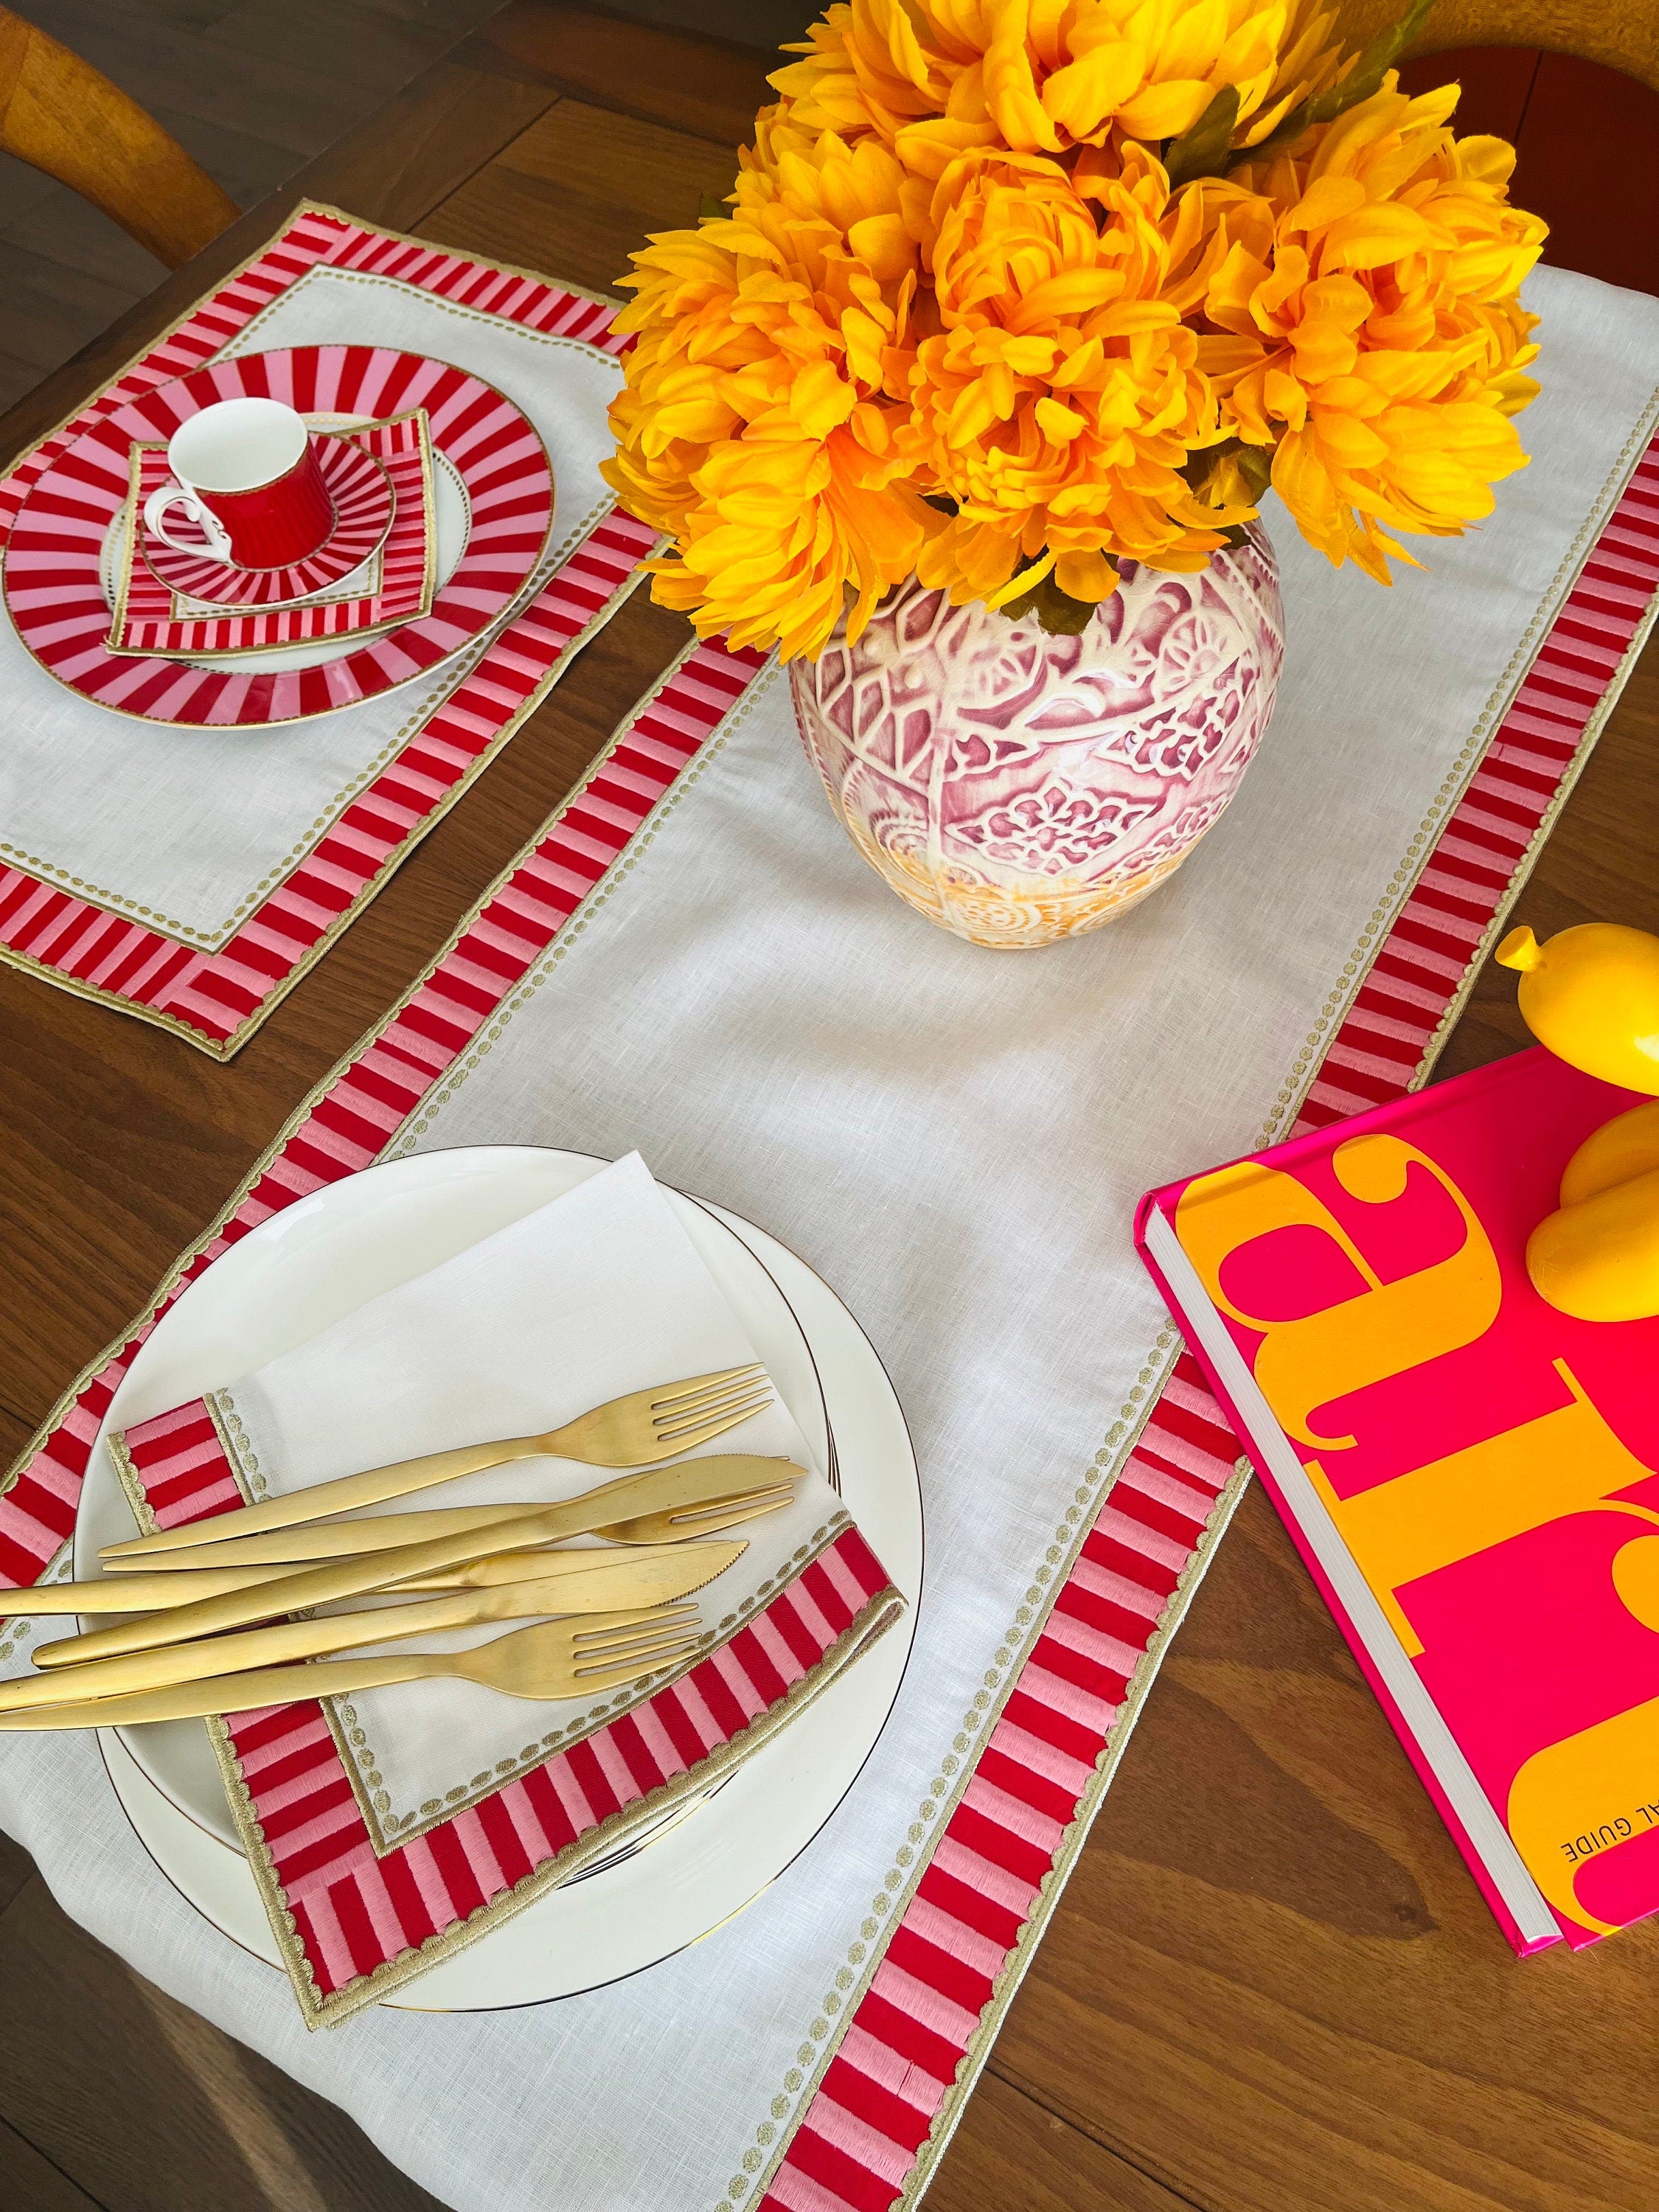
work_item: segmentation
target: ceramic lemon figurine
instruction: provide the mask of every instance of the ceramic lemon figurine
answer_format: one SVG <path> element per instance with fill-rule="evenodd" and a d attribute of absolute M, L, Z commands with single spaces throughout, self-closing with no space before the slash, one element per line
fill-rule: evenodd
<path fill-rule="evenodd" d="M 1622 925 L 1592 923 L 1565 930 L 1540 946 L 1530 927 L 1516 928 L 1497 948 L 1498 962 L 1520 971 L 1519 1011 L 1539 1042 L 1573 1066 L 1624 1088 L 1656 1093 L 1655 1102 L 1614 1117 L 1591 1135 L 1571 1158 L 1562 1178 L 1559 1209 L 1540 1224 L 1528 1243 L 1526 1264 L 1534 1286 L 1551 1304 L 1578 1318 L 1599 1321 L 1629 1320 L 1659 1314 L 1659 937 Z"/>

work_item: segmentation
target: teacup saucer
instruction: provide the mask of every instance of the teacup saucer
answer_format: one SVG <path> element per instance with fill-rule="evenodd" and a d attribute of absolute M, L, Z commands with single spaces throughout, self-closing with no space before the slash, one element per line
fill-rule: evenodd
<path fill-rule="evenodd" d="M 140 526 L 138 550 L 155 581 L 185 599 L 213 603 L 216 608 L 273 606 L 304 600 L 342 580 L 372 558 L 392 526 L 396 495 L 385 468 L 351 432 L 313 429 L 312 442 L 334 508 L 335 522 L 325 544 L 304 561 L 280 568 L 254 569 L 221 561 L 213 556 L 199 525 L 186 516 L 175 518 L 169 525 L 184 540 L 198 539 L 199 550 L 185 554 Z M 165 447 L 135 444 L 133 456 L 138 513 L 152 492 L 169 481 Z"/>
<path fill-rule="evenodd" d="M 327 429 L 324 474 L 331 489 L 344 483 L 358 493 L 331 540 L 310 562 L 283 571 L 249 572 L 200 558 L 193 562 L 158 545 L 141 523 L 133 527 L 155 484 L 167 481 L 166 448 L 150 442 L 134 443 L 131 458 L 132 491 L 106 542 L 106 588 L 114 610 L 108 648 L 119 655 L 158 655 L 193 664 L 246 665 L 251 655 L 280 667 L 309 649 L 337 652 L 398 624 L 422 618 L 429 610 L 441 556 L 427 417 L 417 410 L 381 422 Z M 281 576 L 295 581 L 305 567 L 330 575 L 326 584 L 276 605 L 237 605 L 188 588 L 199 581 Z M 338 566 L 350 548 L 337 542 L 348 528 L 360 553 L 383 510 L 387 527 L 351 567 Z"/>

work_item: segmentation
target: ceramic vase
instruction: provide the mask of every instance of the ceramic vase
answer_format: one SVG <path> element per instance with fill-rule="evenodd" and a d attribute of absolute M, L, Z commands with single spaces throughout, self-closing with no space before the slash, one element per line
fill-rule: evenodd
<path fill-rule="evenodd" d="M 929 920 L 983 946 L 1033 948 L 1098 927 L 1122 915 L 1175 870 L 1229 805 L 1270 717 L 1285 644 L 1277 565 L 1266 533 L 1258 531 L 1195 574 L 1170 574 L 1126 563 L 1121 585 L 1078 635 L 1048 635 L 1033 617 L 1016 621 L 975 603 L 958 607 L 913 580 L 890 592 L 854 645 L 839 627 L 818 661 L 791 663 L 792 695 L 800 733 L 839 817 L 861 854 L 891 888 Z"/>

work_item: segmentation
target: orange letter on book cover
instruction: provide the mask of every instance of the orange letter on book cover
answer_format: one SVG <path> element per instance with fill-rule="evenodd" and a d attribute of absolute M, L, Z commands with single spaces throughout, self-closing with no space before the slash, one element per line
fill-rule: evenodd
<path fill-rule="evenodd" d="M 1343 1143 L 1331 1156 L 1331 1166 L 1344 1190 L 1365 1204 L 1382 1204 L 1402 1196 L 1413 1164 L 1431 1174 L 1451 1198 L 1465 1224 L 1464 1242 L 1453 1255 L 1385 1285 L 1328 1207 L 1294 1176 L 1248 1162 L 1199 1178 L 1182 1191 L 1175 1222 L 1179 1240 L 1217 1308 L 1265 1338 L 1255 1356 L 1255 1380 L 1288 1434 L 1315 1448 L 1341 1449 L 1354 1445 L 1353 1436 L 1325 1436 L 1311 1425 L 1315 1408 L 1369 1384 L 1404 1372 L 1483 1335 L 1498 1313 L 1502 1282 L 1496 1255 L 1470 1205 L 1439 1165 L 1414 1147 L 1387 1133 L 1373 1133 Z M 1233 1253 L 1261 1237 L 1286 1227 L 1315 1228 L 1340 1249 L 1367 1286 L 1359 1295 L 1298 1318 L 1271 1320 L 1244 1313 L 1220 1289 L 1221 1267 Z"/>
<path fill-rule="evenodd" d="M 1605 1935 L 1614 1930 L 1577 1902 L 1575 1887 L 1577 1869 L 1587 1858 L 1649 1829 L 1659 1799 L 1659 1700 L 1648 1700 L 1535 1753 L 1521 1766 L 1510 1787 L 1506 1817 L 1512 1839 L 1550 1904 L 1563 1915 Z M 1621 1547 L 1612 1561 L 1613 1583 L 1624 1606 L 1644 1626 L 1659 1632 L 1659 1539 L 1648 1535 Z"/>
<path fill-rule="evenodd" d="M 1411 1655 L 1424 1650 L 1394 1595 L 1418 1577 L 1571 1514 L 1605 1507 L 1616 1492 L 1650 1479 L 1653 1473 L 1621 1443 L 1564 1360 L 1552 1363 L 1571 1395 L 1567 1405 L 1345 1499 L 1338 1498 L 1317 1461 L 1307 1468 L 1352 1553 Z M 1634 1504 L 1620 1502 L 1608 1508 L 1653 1522 L 1659 1516 Z"/>

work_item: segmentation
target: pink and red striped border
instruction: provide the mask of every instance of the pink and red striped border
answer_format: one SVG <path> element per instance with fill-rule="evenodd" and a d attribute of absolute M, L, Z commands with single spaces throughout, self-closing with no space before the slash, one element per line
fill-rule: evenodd
<path fill-rule="evenodd" d="M 479 665 L 222 947 L 210 953 L 14 866 L 0 866 L 0 958 L 76 993 L 170 1029 L 218 1059 L 228 1059 L 362 908 L 504 742 L 560 671 L 571 649 L 622 604 L 657 542 L 653 532 L 615 509 L 574 549 L 535 601 L 506 629 Z M 198 368 L 300 276 L 318 265 L 391 276 L 456 303 L 617 354 L 628 343 L 611 330 L 615 306 L 366 227 L 331 210 L 303 207 L 286 231 L 80 413 L 24 459 L 0 485 L 0 544 L 9 533 L 25 495 L 55 457 L 93 423 L 156 385 Z"/>
<path fill-rule="evenodd" d="M 477 1934 L 565 1876 L 579 1848 L 625 1810 L 696 1771 L 798 1692 L 847 1637 L 866 1631 L 897 1594 L 856 1528 L 843 1528 L 732 1637 L 675 1680 L 453 1817 L 379 1854 L 322 1705 L 314 1700 L 226 1717 L 246 1796 L 239 1812 L 245 1840 L 280 1903 L 272 1923 L 309 2025 L 342 2019 L 436 1960 L 422 1948 L 468 1922 Z M 159 1527 L 170 1528 L 230 1511 L 245 1502 L 210 1407 L 200 1398 L 137 1425 L 124 1438 L 131 1466 Z M 283 1914 L 291 1914 L 300 1955 L 289 1944 Z"/>
<path fill-rule="evenodd" d="M 1056 1890 L 1040 1882 L 1098 1805 L 1119 1711 L 1133 1716 L 1150 1674 L 1154 1628 L 1195 1553 L 1204 1502 L 1219 1496 L 1237 1447 L 1194 1364 L 1182 1357 L 1105 1502 L 892 1932 L 833 2045 L 834 2056 L 800 2118 L 784 2131 L 760 2196 L 769 2212 L 878 2212 L 922 2185 L 995 2032 L 1000 2000 L 1042 1929 Z M 139 1328 L 77 1383 L 23 1457 L 0 1507 L 0 1577 L 18 1586 L 37 1579 L 71 1532 L 84 1468 L 101 1418 L 139 1343 L 182 1288 L 232 1243 L 287 1204 L 375 1160 L 603 878 L 754 680 L 761 657 L 697 645 L 636 711 L 593 771 L 415 989 L 283 1136 L 251 1186 L 166 1285 Z M 1659 582 L 1659 441 L 1643 458 L 1399 917 L 1389 932 L 1315 1079 L 1303 1127 L 1401 1094 L 1422 1078 L 1439 1024 L 1455 1006 L 1487 933 L 1523 875 L 1537 836 L 1578 765 L 1626 655 L 1641 635 Z"/>
<path fill-rule="evenodd" d="M 1163 1599 L 1198 1544 L 1200 1501 L 1218 1497 L 1240 1448 L 1195 1362 L 1183 1351 L 1097 1520 L 824 2075 L 778 2158 L 756 2212 L 879 2212 L 919 2193 L 1000 2020 L 994 2003 L 999 1979 L 1048 1916 L 1035 1917 L 1041 1886 L 1078 1819 L 1089 1819 L 1103 1793 L 1093 1788 L 1132 1676 L 1145 1657 Z M 1580 762 L 1584 740 L 1659 592 L 1659 439 L 1648 447 L 1391 928 L 1316 1072 L 1296 1130 L 1323 1125 L 1407 1092 L 1425 1078 L 1433 1042 L 1524 870 L 1535 839 Z M 1161 1539 L 1162 1553 L 1148 1552 L 1145 1530 Z"/>

